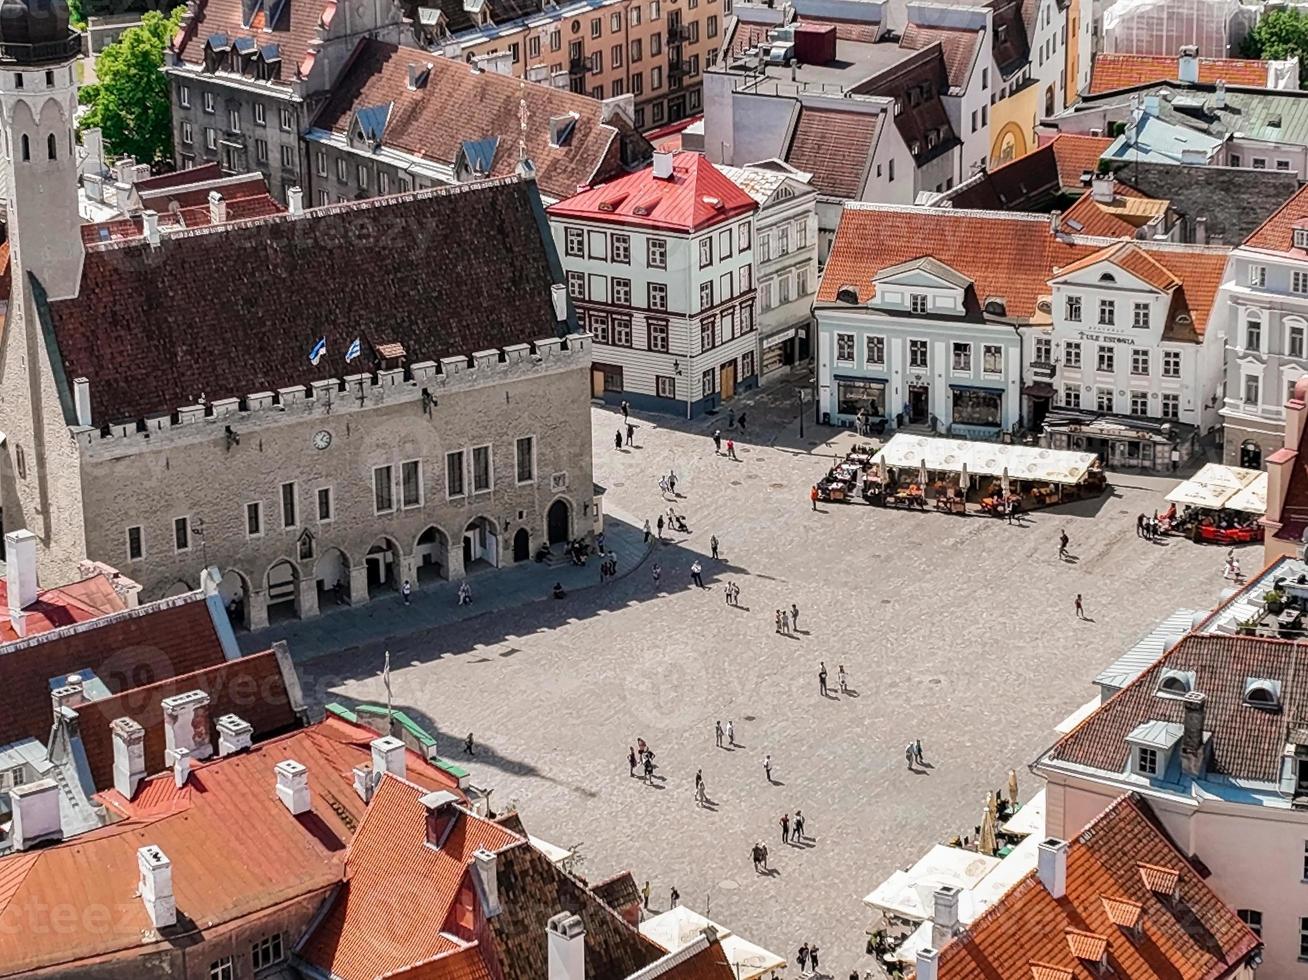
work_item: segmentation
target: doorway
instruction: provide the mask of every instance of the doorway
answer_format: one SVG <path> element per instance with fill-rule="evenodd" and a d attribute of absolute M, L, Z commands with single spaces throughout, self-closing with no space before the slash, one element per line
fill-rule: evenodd
<path fill-rule="evenodd" d="M 909 422 L 913 424 L 922 424 L 927 422 L 929 415 L 929 385 L 909 385 Z"/>
<path fill-rule="evenodd" d="M 686 98 L 683 94 L 669 98 L 668 109 L 668 122 L 674 122 L 686 117 Z"/>
<path fill-rule="evenodd" d="M 1252 440 L 1246 440 L 1240 446 L 1240 467 L 1255 470 L 1261 469 L 1262 459 L 1260 444 Z"/>
<path fill-rule="evenodd" d="M 569 507 L 566 501 L 559 499 L 552 504 L 547 513 L 547 528 L 548 542 L 552 545 L 558 543 L 566 543 L 570 538 L 570 518 Z"/>
<path fill-rule="evenodd" d="M 1031 408 L 1030 422 L 1029 429 L 1034 430 L 1039 430 L 1047 416 L 1051 406 L 1051 398 L 1043 396 L 1032 396 L 1030 404 Z"/>
<path fill-rule="evenodd" d="M 604 372 L 602 368 L 592 366 L 592 398 L 602 398 L 604 394 Z"/>
<path fill-rule="evenodd" d="M 736 365 L 734 360 L 720 366 L 720 382 L 719 386 L 720 390 L 721 401 L 727 401 L 733 397 L 736 378 Z"/>
<path fill-rule="evenodd" d="M 530 556 L 530 536 L 526 528 L 520 528 L 515 534 L 513 541 L 513 559 L 515 563 L 528 560 Z"/>

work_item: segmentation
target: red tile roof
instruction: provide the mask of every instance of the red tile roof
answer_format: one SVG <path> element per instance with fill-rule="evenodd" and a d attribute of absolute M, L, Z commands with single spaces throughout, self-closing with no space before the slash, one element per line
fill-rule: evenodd
<path fill-rule="evenodd" d="M 1112 143 L 1110 138 L 1085 135 L 1060 133 L 1046 145 L 1052 148 L 1062 189 L 1074 189 L 1082 187 L 1081 178 L 1084 173 L 1097 171 L 1099 159 Z"/>
<path fill-rule="evenodd" d="M 183 944 L 244 917 L 256 917 L 294 899 L 325 895 L 342 880 L 346 847 L 364 815 L 365 806 L 353 788 L 352 767 L 371 761 L 368 744 L 376 733 L 332 716 L 318 725 L 255 746 L 245 753 L 194 765 L 186 787 L 178 792 L 170 772 L 149 781 L 131 804 L 111 790 L 100 797 L 123 821 L 52 847 L 0 859 L 0 881 L 6 881 L 11 860 L 29 864 L 0 916 L 0 977 L 42 969 L 59 970 L 91 958 L 135 959 L 153 947 Z M 160 934 L 153 929 L 137 892 L 137 849 L 156 845 L 171 859 L 179 925 Z M 288 758 L 307 766 L 312 810 L 296 818 L 278 800 L 273 766 Z M 32 930 L 45 908 L 113 909 L 109 927 Z M 452 789 L 452 779 L 413 752 L 405 753 L 409 779 L 427 789 Z"/>
<path fill-rule="evenodd" d="M 1108 262 L 1128 272 L 1157 290 L 1170 291 L 1180 285 L 1180 281 L 1170 272 L 1147 254 L 1142 247 L 1131 242 L 1119 242 L 1094 251 L 1073 263 L 1056 269 L 1057 278 L 1061 278 L 1102 262 Z"/>
<path fill-rule="evenodd" d="M 1113 200 L 1107 204 L 1096 201 L 1091 190 L 1087 190 L 1062 216 L 1065 228 L 1078 234 L 1106 237 L 1134 237 L 1138 229 L 1147 223 L 1154 215 L 1165 211 L 1167 202 L 1155 202 L 1145 194 L 1118 180 L 1115 184 Z"/>
<path fill-rule="evenodd" d="M 1064 897 L 1055 901 L 1033 870 L 963 932 L 942 947 L 938 963 L 938 980 L 1098 980 L 1103 975 L 1098 963 L 1105 954 L 1115 976 L 1143 980 L 1214 980 L 1230 973 L 1261 945 L 1259 940 L 1217 896 L 1153 822 L 1146 803 L 1131 796 L 1120 798 L 1069 843 L 1066 854 L 1066 889 Z M 1180 878 L 1180 902 L 1165 901 L 1147 889 L 1136 870 L 1142 860 L 1175 870 Z M 1142 906 L 1139 936 L 1116 926 L 1104 911 L 1103 894 Z"/>
<path fill-rule="evenodd" d="M 1137 865 L 1142 880 L 1147 888 L 1152 892 L 1160 896 L 1169 897 L 1175 894 L 1180 880 L 1179 870 L 1174 867 L 1163 867 L 1142 862 Z"/>
<path fill-rule="evenodd" d="M 1039 210 L 1061 192 L 1080 192 L 1083 188 L 1081 177 L 1086 171 L 1095 172 L 1100 156 L 1111 143 L 1111 139 L 1060 133 L 1051 140 L 1025 155 L 963 182 L 954 192 L 944 195 L 957 209 Z"/>
<path fill-rule="evenodd" d="M 89 245 L 110 241 L 121 241 L 143 237 L 143 220 L 139 214 L 132 217 L 81 225 L 83 243 Z M 286 209 L 270 195 L 266 193 L 226 201 L 227 222 L 270 216 L 283 213 Z M 209 226 L 213 224 L 211 207 L 207 204 L 157 212 L 160 229 L 183 229 Z"/>
<path fill-rule="evenodd" d="M 278 5 L 281 14 L 273 24 L 264 23 L 264 2 L 249 3 L 245 0 L 199 0 L 189 23 L 185 20 L 172 42 L 172 48 L 184 62 L 203 65 L 206 42 L 212 35 L 224 35 L 230 40 L 243 37 L 253 37 L 259 46 L 274 44 L 278 46 L 283 68 L 280 77 L 271 84 L 290 87 L 297 74 L 307 75 L 313 63 L 310 51 L 318 37 L 318 26 L 330 23 L 336 7 L 334 0 L 289 0 Z M 247 7 L 256 11 L 247 25 L 244 11 Z"/>
<path fill-rule="evenodd" d="M 220 164 L 216 161 L 208 161 L 187 169 L 174 170 L 137 180 L 132 186 L 140 192 L 151 192 L 190 184 L 202 181 L 221 179 L 223 174 Z"/>
<path fill-rule="evenodd" d="M 112 583 L 102 574 L 97 574 L 86 579 L 66 585 L 38 591 L 36 602 L 24 608 L 24 636 L 30 637 L 57 628 L 91 620 L 126 608 L 124 601 L 114 589 Z M 14 629 L 8 614 L 7 580 L 0 578 L 0 626 L 0 643 L 7 643 L 22 638 Z"/>
<path fill-rule="evenodd" d="M 1107 896 L 1101 896 L 1105 914 L 1108 920 L 1119 927 L 1127 929 L 1135 929 L 1141 919 L 1143 907 L 1140 903 Z"/>
<path fill-rule="evenodd" d="M 88 377 L 94 423 L 136 419 L 198 403 L 300 385 L 370 369 L 372 343 L 401 342 L 413 360 L 431 360 L 557 336 L 559 329 L 551 298 L 557 261 L 534 182 L 501 179 L 306 210 L 303 215 L 278 215 L 167 235 L 156 249 L 141 239 L 87 246 L 79 297 L 48 304 L 54 346 L 67 378 Z M 362 336 L 365 361 L 347 365 L 344 358 L 353 339 Z M 328 351 L 316 366 L 309 363 L 309 350 L 325 335 Z"/>
<path fill-rule="evenodd" d="M 901 48 L 921 49 L 938 42 L 942 47 L 946 70 L 951 88 L 960 89 L 966 88 L 985 34 L 983 29 L 972 30 L 930 26 L 908 23 L 899 42 Z"/>
<path fill-rule="evenodd" d="M 757 210 L 757 203 L 700 153 L 682 151 L 673 155 L 671 179 L 656 179 L 650 166 L 554 204 L 548 210 L 551 218 L 570 218 L 691 233 Z"/>
<path fill-rule="evenodd" d="M 1282 752 L 1286 743 L 1286 720 L 1308 716 L 1308 648 L 1290 641 L 1214 634 L 1191 634 L 1182 640 L 1129 685 L 1095 711 L 1051 748 L 1046 757 L 1052 763 L 1066 763 L 1112 773 L 1126 772 L 1129 750 L 1125 737 L 1140 724 L 1150 721 L 1180 723 L 1183 719 L 1183 700 L 1156 695 L 1163 670 L 1194 671 L 1194 689 L 1206 694 L 1204 729 L 1211 732 L 1211 757 L 1207 770 L 1215 775 L 1273 783 L 1279 779 Z M 1282 712 L 1273 713 L 1249 706 L 1244 701 L 1245 681 L 1249 676 L 1282 680 Z"/>
<path fill-rule="evenodd" d="M 1308 229 L 1308 185 L 1299 190 L 1265 220 L 1243 243 L 1246 247 L 1296 256 L 1302 258 L 1308 257 L 1308 250 L 1294 247 L 1293 234 L 1296 227 Z"/>
<path fill-rule="evenodd" d="M 812 183 L 824 195 L 845 199 L 856 199 L 862 196 L 875 145 L 880 116 L 874 114 L 818 108 L 802 107 L 785 158 L 787 164 L 813 175 Z"/>
<path fill-rule="evenodd" d="M 1088 94 L 1099 94 L 1120 89 L 1179 80 L 1178 58 L 1170 56 L 1100 53 L 1094 57 Z M 1208 58 L 1199 58 L 1199 83 L 1208 85 L 1223 81 L 1230 85 L 1266 88 L 1269 62 L 1261 60 Z"/>
<path fill-rule="evenodd" d="M 478 942 L 441 953 L 422 963 L 386 974 L 383 980 L 496 980 Z"/>
<path fill-rule="evenodd" d="M 657 974 L 658 980 L 732 980 L 738 975 L 728 959 L 719 941 L 714 939 L 702 949 Z M 669 957 L 676 957 L 674 953 Z"/>
<path fill-rule="evenodd" d="M 602 102 L 548 85 L 531 83 L 493 72 L 473 72 L 461 60 L 427 56 L 418 51 L 376 41 L 365 41 L 315 122 L 315 127 L 348 137 L 356 112 L 373 107 L 390 107 L 381 137 L 382 146 L 453 167 L 466 141 L 498 139 L 488 176 L 508 176 L 518 168 L 522 102 L 527 104 L 526 153 L 535 168 L 537 182 L 546 195 L 556 199 L 572 196 L 580 185 L 600 183 L 626 173 L 625 163 L 638 163 L 648 158 L 651 149 L 646 139 L 620 117 L 604 123 Z M 570 136 L 562 147 L 551 144 L 551 118 L 571 114 L 577 117 Z M 413 91 L 407 85 L 410 64 L 430 64 L 427 83 Z"/>
<path fill-rule="evenodd" d="M 198 177 L 191 181 L 174 183 L 164 187 L 141 187 L 140 183 L 134 186 L 135 195 L 143 209 L 153 209 L 161 214 L 180 208 L 190 208 L 208 205 L 210 191 L 216 191 L 228 202 L 249 198 L 268 197 L 268 189 L 265 177 L 260 172 L 214 178 Z M 192 170 L 181 173 L 196 173 Z"/>

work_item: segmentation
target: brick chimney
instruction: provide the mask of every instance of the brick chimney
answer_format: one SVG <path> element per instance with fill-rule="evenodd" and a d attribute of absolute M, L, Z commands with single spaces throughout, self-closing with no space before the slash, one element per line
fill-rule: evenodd
<path fill-rule="evenodd" d="M 472 854 L 472 864 L 483 913 L 487 919 L 499 914 L 502 909 L 498 891 L 497 866 L 497 857 L 495 853 L 485 848 L 479 848 Z"/>
<path fill-rule="evenodd" d="M 1202 776 L 1206 768 L 1209 741 L 1205 739 L 1204 729 L 1206 710 L 1206 696 L 1200 691 L 1190 691 L 1184 695 L 1183 702 L 1182 736 L 1180 741 L 1182 771 L 1186 776 L 1197 777 Z"/>
<path fill-rule="evenodd" d="M 1092 178 L 1092 199 L 1098 203 L 1112 203 L 1115 193 L 1115 177 L 1111 174 L 1097 175 Z"/>
<path fill-rule="evenodd" d="M 62 839 L 60 808 L 61 791 L 58 784 L 52 777 L 11 788 L 10 793 L 12 817 L 11 830 L 11 841 L 15 850 L 26 850 L 40 842 Z"/>
<path fill-rule="evenodd" d="M 133 799 L 138 786 L 147 774 L 144 756 L 144 728 L 129 717 L 114 719 L 110 726 L 113 745 L 113 786 L 127 800 Z"/>
<path fill-rule="evenodd" d="M 18 636 L 26 636 L 24 609 L 36 602 L 38 593 L 37 574 L 37 550 L 38 540 L 35 534 L 24 528 L 5 534 L 6 562 L 6 580 L 10 622 Z"/>
<path fill-rule="evenodd" d="M 194 761 L 201 761 L 213 756 L 213 747 L 209 730 L 208 711 L 210 699 L 208 694 L 198 689 L 162 699 L 161 705 L 163 710 L 166 746 L 165 761 L 172 766 L 177 749 L 186 749 Z"/>
<path fill-rule="evenodd" d="M 137 850 L 139 875 L 138 891 L 152 924 L 156 930 L 176 925 L 177 915 L 172 878 L 171 861 L 158 846 L 148 845 Z"/>
<path fill-rule="evenodd" d="M 208 195 L 208 201 L 210 216 L 210 223 L 216 225 L 225 223 L 227 220 L 227 204 L 222 194 L 216 190 L 211 190 Z"/>
<path fill-rule="evenodd" d="M 548 946 L 548 980 L 585 980 L 585 928 L 579 916 L 568 912 L 560 912 L 548 920 L 547 926 Z"/>

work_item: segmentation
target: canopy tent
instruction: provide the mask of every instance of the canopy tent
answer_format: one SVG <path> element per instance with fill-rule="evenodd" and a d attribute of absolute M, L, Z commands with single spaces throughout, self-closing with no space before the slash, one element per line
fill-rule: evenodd
<path fill-rule="evenodd" d="M 1210 463 L 1203 466 L 1194 476 L 1178 485 L 1165 499 L 1169 502 L 1212 510 L 1227 508 L 1255 514 L 1264 514 L 1266 510 L 1267 472 Z"/>
<path fill-rule="evenodd" d="M 640 922 L 640 933 L 670 952 L 675 952 L 700 938 L 706 926 L 713 926 L 726 957 L 739 980 L 770 977 L 786 967 L 786 961 L 781 957 L 736 935 L 729 929 L 683 906 L 677 906 Z"/>
<path fill-rule="evenodd" d="M 1045 831 L 1046 790 L 1042 788 L 1007 821 L 1003 825 L 1003 831 L 1008 834 L 1030 836 L 1043 839 Z"/>
<path fill-rule="evenodd" d="M 1072 485 L 1082 484 L 1096 457 L 1091 453 L 1064 451 L 1038 447 L 967 441 L 898 433 L 892 437 L 873 460 L 894 467 L 918 468 L 924 463 L 929 471 L 960 473 L 965 469 L 970 479 L 981 476 L 1002 477 L 1006 472 L 1009 479 Z"/>
<path fill-rule="evenodd" d="M 895 871 L 862 900 L 869 907 L 906 920 L 921 921 L 930 918 L 934 907 L 934 892 L 945 884 L 963 889 L 960 905 L 960 917 L 971 922 L 970 892 L 982 878 L 1000 863 L 999 859 L 968 850 L 935 844 L 909 871 Z"/>

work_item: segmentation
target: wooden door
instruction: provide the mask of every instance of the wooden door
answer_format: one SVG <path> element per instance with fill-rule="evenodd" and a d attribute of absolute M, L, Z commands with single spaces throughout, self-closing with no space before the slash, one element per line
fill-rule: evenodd
<path fill-rule="evenodd" d="M 721 400 L 725 402 L 733 397 L 734 393 L 735 377 L 735 370 L 736 366 L 734 361 L 729 363 L 722 365 L 720 369 L 720 392 Z"/>

